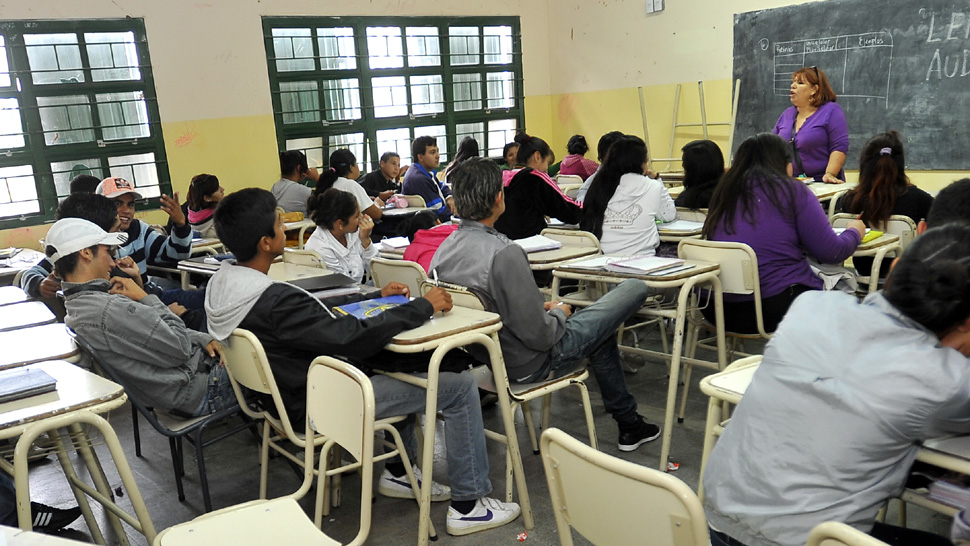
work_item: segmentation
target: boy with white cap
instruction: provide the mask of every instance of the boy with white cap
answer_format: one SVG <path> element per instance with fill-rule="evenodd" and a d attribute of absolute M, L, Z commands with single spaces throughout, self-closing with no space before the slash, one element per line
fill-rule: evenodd
<path fill-rule="evenodd" d="M 125 233 L 108 233 L 88 220 L 68 218 L 57 221 L 48 233 L 45 241 L 46 251 L 62 284 L 67 312 L 65 323 L 90 343 L 101 355 L 105 364 L 116 371 L 145 403 L 178 416 L 187 417 L 208 414 L 237 404 L 225 368 L 221 364 L 221 347 L 211 336 L 191 330 L 155 296 L 148 294 L 132 279 L 110 276 L 115 265 L 114 248 L 128 240 Z"/>

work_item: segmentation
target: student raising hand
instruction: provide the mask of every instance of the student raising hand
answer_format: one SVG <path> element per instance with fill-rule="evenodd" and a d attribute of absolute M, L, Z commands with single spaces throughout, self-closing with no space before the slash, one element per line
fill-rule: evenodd
<path fill-rule="evenodd" d="M 185 214 L 182 210 L 180 205 L 178 192 L 175 192 L 171 198 L 163 193 L 160 197 L 160 208 L 169 215 L 173 222 L 177 226 L 184 226 L 187 221 Z"/>

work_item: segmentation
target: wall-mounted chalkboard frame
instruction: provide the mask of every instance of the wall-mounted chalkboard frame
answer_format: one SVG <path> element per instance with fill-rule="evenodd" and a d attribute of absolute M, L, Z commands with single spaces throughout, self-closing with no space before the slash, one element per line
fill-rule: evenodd
<path fill-rule="evenodd" d="M 905 138 L 907 168 L 926 170 L 970 170 L 970 3 L 935 0 L 827 0 L 734 15 L 734 77 L 741 80 L 734 146 L 750 135 L 771 130 L 782 111 L 791 106 L 788 93 L 791 73 L 799 67 L 817 65 L 828 74 L 848 121 L 850 140 L 847 168 L 856 168 L 860 149 L 869 136 L 888 129 L 898 129 Z"/>

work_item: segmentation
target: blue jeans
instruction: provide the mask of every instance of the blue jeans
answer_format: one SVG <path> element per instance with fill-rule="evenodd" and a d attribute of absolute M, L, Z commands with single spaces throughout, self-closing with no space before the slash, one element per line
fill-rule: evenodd
<path fill-rule="evenodd" d="M 16 499 L 16 493 L 13 481 L 5 474 L 0 474 L 0 524 L 13 527 L 18 527 L 18 519 Z"/>
<path fill-rule="evenodd" d="M 630 279 L 623 282 L 591 305 L 574 312 L 566 322 L 566 330 L 539 371 L 520 382 L 533 382 L 549 377 L 561 377 L 576 369 L 585 358 L 589 358 L 588 366 L 599 385 L 605 408 L 619 423 L 628 423 L 636 418 L 637 402 L 627 388 L 620 358 L 616 334 L 619 327 L 641 307 L 650 293 L 650 289 L 642 281 Z"/>
<path fill-rule="evenodd" d="M 478 389 L 474 378 L 468 373 L 441 372 L 439 376 L 437 409 L 444 417 L 449 483 L 453 500 L 466 501 L 478 499 L 490 493 L 492 489 L 488 476 L 489 469 Z M 423 412 L 426 407 L 427 390 L 383 375 L 376 375 L 370 378 L 374 388 L 377 419 Z M 418 464 L 412 419 L 402 435 L 409 455 L 414 463 Z M 425 378 L 427 374 L 414 374 Z"/>
<path fill-rule="evenodd" d="M 173 303 L 177 303 L 191 310 L 204 309 L 205 289 L 199 290 L 184 290 L 179 288 L 164 290 L 159 297 L 161 301 L 167 305 Z"/>
<path fill-rule="evenodd" d="M 200 405 L 194 413 L 194 416 L 207 415 L 217 412 L 230 407 L 237 406 L 238 402 L 228 376 L 227 369 L 223 366 L 216 364 L 210 371 L 208 378 L 208 383 L 206 392 Z"/>

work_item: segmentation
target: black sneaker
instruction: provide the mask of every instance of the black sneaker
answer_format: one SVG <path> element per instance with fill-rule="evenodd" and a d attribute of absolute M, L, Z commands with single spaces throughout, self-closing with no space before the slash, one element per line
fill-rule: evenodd
<path fill-rule="evenodd" d="M 620 424 L 620 431 L 618 443 L 618 450 L 625 452 L 630 452 L 635 450 L 642 445 L 659 437 L 661 433 L 661 427 L 648 423 L 644 421 L 642 416 L 637 415 L 637 419 L 633 424 Z"/>
<path fill-rule="evenodd" d="M 76 520 L 81 515 L 81 511 L 79 507 L 75 507 L 67 509 L 59 509 L 39 503 L 31 502 L 32 525 L 35 531 L 53 531 L 62 529 Z"/>

